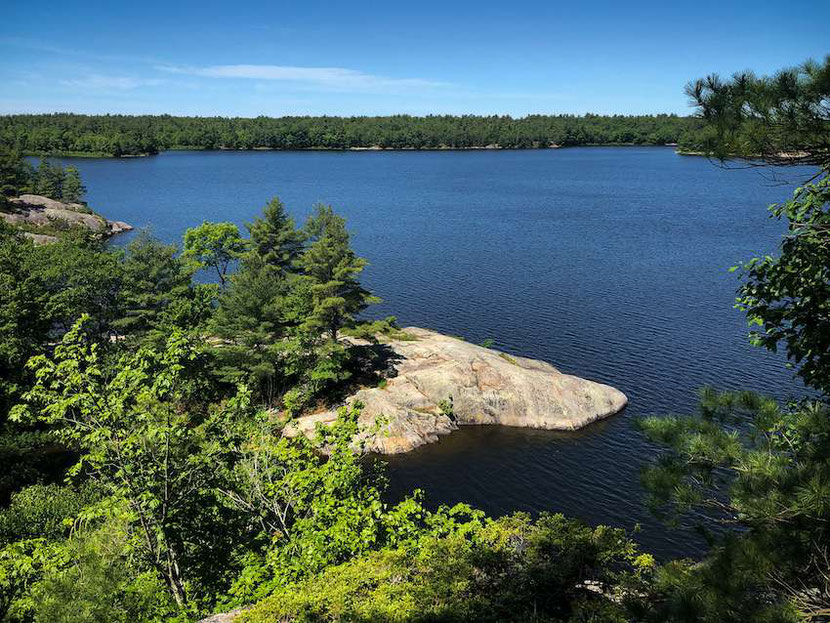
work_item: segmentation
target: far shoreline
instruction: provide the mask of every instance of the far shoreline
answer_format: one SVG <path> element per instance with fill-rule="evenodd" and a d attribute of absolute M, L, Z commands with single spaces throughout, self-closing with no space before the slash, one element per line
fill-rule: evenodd
<path fill-rule="evenodd" d="M 27 157 L 46 158 L 127 159 L 152 157 L 168 152 L 226 152 L 244 153 L 249 152 L 342 152 L 367 153 L 390 152 L 442 152 L 465 151 L 542 151 L 591 147 L 614 147 L 675 148 L 675 153 L 682 155 L 706 155 L 702 153 L 677 150 L 677 143 L 653 144 L 631 143 L 586 143 L 577 145 L 561 145 L 518 147 L 503 147 L 495 145 L 460 147 L 447 146 L 433 147 L 386 147 L 380 146 L 331 148 L 333 147 L 310 147 L 282 148 L 268 147 L 234 148 L 221 147 L 215 148 L 206 148 L 195 146 L 176 146 L 153 153 L 129 154 L 116 155 L 99 152 L 60 151 L 56 152 L 35 152 L 27 151 L 22 154 Z"/>

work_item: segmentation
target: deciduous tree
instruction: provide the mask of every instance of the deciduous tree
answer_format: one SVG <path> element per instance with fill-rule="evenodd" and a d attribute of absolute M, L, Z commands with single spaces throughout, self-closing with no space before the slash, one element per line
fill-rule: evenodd
<path fill-rule="evenodd" d="M 202 225 L 187 230 L 184 236 L 184 248 L 183 257 L 193 262 L 200 268 L 214 269 L 222 287 L 226 282 L 227 274 L 232 262 L 237 259 L 245 252 L 247 245 L 240 235 L 238 228 L 233 223 L 225 222 L 214 223 L 205 221 Z"/>

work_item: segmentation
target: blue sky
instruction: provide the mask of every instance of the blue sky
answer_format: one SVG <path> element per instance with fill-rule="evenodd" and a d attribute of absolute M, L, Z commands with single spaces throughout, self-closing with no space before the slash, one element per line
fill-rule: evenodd
<path fill-rule="evenodd" d="M 830 53 L 830 2 L 823 0 L 776 2 L 552 2 L 312 2 L 183 2 L 154 0 L 93 2 L 5 0 L 0 15 L 0 113 L 71 111 L 85 113 L 220 115 L 351 114 L 429 114 L 632 113 L 690 112 L 682 88 L 688 80 L 713 72 L 725 74 L 748 68 L 764 73 Z"/>

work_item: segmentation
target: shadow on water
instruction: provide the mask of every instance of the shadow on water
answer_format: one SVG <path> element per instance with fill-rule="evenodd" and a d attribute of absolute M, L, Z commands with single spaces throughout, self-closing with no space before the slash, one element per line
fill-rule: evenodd
<path fill-rule="evenodd" d="M 683 556 L 697 556 L 706 550 L 705 540 L 688 524 L 668 530 L 647 510 L 643 491 L 630 485 L 639 479 L 639 471 L 654 452 L 644 441 L 640 460 L 620 460 L 620 453 L 610 441 L 623 429 L 631 428 L 631 418 L 624 413 L 591 425 L 579 431 L 569 432 L 497 426 L 465 426 L 433 443 L 419 448 L 407 454 L 381 457 L 387 467 L 390 480 L 389 501 L 398 501 L 415 488 L 425 489 L 427 506 L 434 508 L 442 504 L 467 503 L 497 517 L 520 510 L 534 515 L 542 512 L 560 512 L 595 525 L 601 523 L 627 528 L 641 545 L 661 559 Z"/>

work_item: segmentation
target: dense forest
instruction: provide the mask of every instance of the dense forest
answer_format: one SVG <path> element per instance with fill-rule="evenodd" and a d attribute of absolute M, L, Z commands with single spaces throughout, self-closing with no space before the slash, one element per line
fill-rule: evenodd
<path fill-rule="evenodd" d="M 643 476 L 655 512 L 669 520 L 690 517 L 708 534 L 712 549 L 700 560 L 657 561 L 621 529 L 583 524 L 556 514 L 491 517 L 466 505 L 431 510 L 418 490 L 396 504 L 387 502 L 383 470 L 354 443 L 360 404 L 342 408 L 333 426 L 319 426 L 314 437 L 281 435 L 286 422 L 321 405 L 339 404 L 349 388 L 384 383 L 383 373 L 347 335 L 381 341 L 389 335 L 407 339 L 392 318 L 367 323 L 360 313 L 377 300 L 359 282 L 366 262 L 352 251 L 347 224 L 331 207 L 320 205 L 305 224 L 296 225 L 275 197 L 243 231 L 231 223 L 205 223 L 187 231 L 179 248 L 142 233 L 121 250 L 81 231 L 67 231 L 54 244 L 39 245 L 0 222 L 0 603 L 0 621 L 15 623 L 191 621 L 210 613 L 246 607 L 238 622 L 351 621 L 747 622 L 830 621 L 830 153 L 827 149 L 830 59 L 765 78 L 745 74 L 728 81 L 709 79 L 690 88 L 707 125 L 712 153 L 776 156 L 797 144 L 801 160 L 818 167 L 786 203 L 769 208 L 788 228 L 777 251 L 741 263 L 737 304 L 747 315 L 756 346 L 784 350 L 813 398 L 782 403 L 750 392 L 701 391 L 699 413 L 682 416 L 655 415 L 637 424 L 660 451 Z M 10 149 L 1 169 L 4 193 L 12 194 L 39 179 Z M 45 181 L 65 177 L 45 170 L 43 192 L 59 192 Z M 213 281 L 195 278 L 207 270 Z"/>
<path fill-rule="evenodd" d="M 45 114 L 41 115 L 16 115 L 0 117 L 0 142 L 32 154 L 87 154 L 116 156 L 150 154 L 169 149 L 342 149 L 367 148 L 422 149 L 499 147 L 504 148 L 541 148 L 582 145 L 659 145 L 681 143 L 693 144 L 701 122 L 695 118 L 672 115 L 640 116 L 561 115 L 555 116 L 534 115 L 522 118 L 506 116 L 459 116 L 317 117 L 247 118 L 199 117 Z"/>

